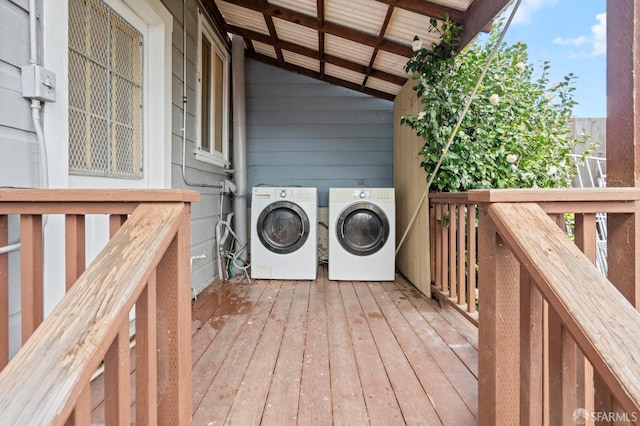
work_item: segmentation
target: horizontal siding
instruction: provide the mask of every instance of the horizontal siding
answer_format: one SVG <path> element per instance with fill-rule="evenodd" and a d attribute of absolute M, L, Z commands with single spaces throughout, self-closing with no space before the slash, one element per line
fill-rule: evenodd
<path fill-rule="evenodd" d="M 18 67 L 29 64 L 29 15 L 25 5 L 20 5 L 10 1 L 0 0 L 0 31 L 3 35 L 0 39 L 0 62 L 4 62 Z"/>
<path fill-rule="evenodd" d="M 290 186 L 288 185 L 318 187 L 319 206 L 327 206 L 329 187 L 391 187 L 393 183 L 393 141 L 392 103 L 253 61 L 248 60 L 246 65 L 247 123 L 247 150 L 248 188 L 259 185 Z"/>

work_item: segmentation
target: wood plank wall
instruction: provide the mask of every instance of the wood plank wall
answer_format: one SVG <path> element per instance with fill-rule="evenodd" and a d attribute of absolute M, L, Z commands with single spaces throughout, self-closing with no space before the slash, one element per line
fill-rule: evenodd
<path fill-rule="evenodd" d="M 328 191 L 330 187 L 393 187 L 393 140 L 392 103 L 337 86 L 280 69 L 256 61 L 246 60 L 247 127 L 247 175 L 248 190 L 257 185 L 318 187 L 319 207 L 328 206 Z"/>
<path fill-rule="evenodd" d="M 396 233 L 398 243 L 403 235 L 426 187 L 427 174 L 420 165 L 420 159 L 418 152 L 424 143 L 422 139 L 416 136 L 414 130 L 407 126 L 400 125 L 400 116 L 418 113 L 420 106 L 412 88 L 413 81 L 409 80 L 396 97 L 394 107 L 394 184 L 396 191 Z M 430 296 L 429 261 L 427 255 L 429 244 L 427 237 L 427 208 L 426 203 L 420 208 L 418 216 L 396 258 L 396 264 L 399 271 L 425 295 Z"/>

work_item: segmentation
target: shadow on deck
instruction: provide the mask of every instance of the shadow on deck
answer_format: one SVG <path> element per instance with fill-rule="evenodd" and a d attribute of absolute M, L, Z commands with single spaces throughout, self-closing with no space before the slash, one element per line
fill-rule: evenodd
<path fill-rule="evenodd" d="M 473 338 L 465 338 L 452 323 L 452 319 L 398 275 L 395 282 L 337 282 L 328 280 L 326 267 L 320 267 L 317 281 L 256 281 L 252 283 L 213 283 L 192 304 L 193 425 L 234 424 L 242 425 L 339 424 L 412 424 L 416 425 L 451 424 L 460 425 L 477 424 L 477 345 Z M 101 421 L 99 410 L 95 410 L 94 421 Z"/>

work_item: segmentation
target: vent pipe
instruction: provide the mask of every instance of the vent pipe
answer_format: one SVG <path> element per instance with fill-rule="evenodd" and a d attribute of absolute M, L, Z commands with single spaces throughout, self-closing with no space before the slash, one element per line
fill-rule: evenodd
<path fill-rule="evenodd" d="M 244 39 L 233 34 L 232 41 L 232 78 L 233 100 L 233 169 L 235 170 L 234 179 L 237 190 L 234 195 L 234 207 L 236 239 L 236 251 L 241 252 L 239 257 L 243 261 L 247 261 L 247 250 L 242 250 L 243 246 L 248 244 L 247 221 L 247 196 L 246 173 L 246 122 L 244 56 Z"/>

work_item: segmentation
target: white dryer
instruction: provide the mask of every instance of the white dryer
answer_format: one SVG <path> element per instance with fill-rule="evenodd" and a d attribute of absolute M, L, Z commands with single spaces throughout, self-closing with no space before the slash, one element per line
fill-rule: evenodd
<path fill-rule="evenodd" d="M 297 187 L 265 187 L 259 186 L 252 189 L 251 221 L 251 277 L 257 279 L 315 279 L 317 274 L 317 189 Z"/>
<path fill-rule="evenodd" d="M 329 259 L 328 271 L 330 280 L 371 281 L 391 281 L 395 279 L 395 193 L 393 188 L 330 188 L 329 197 Z"/>

